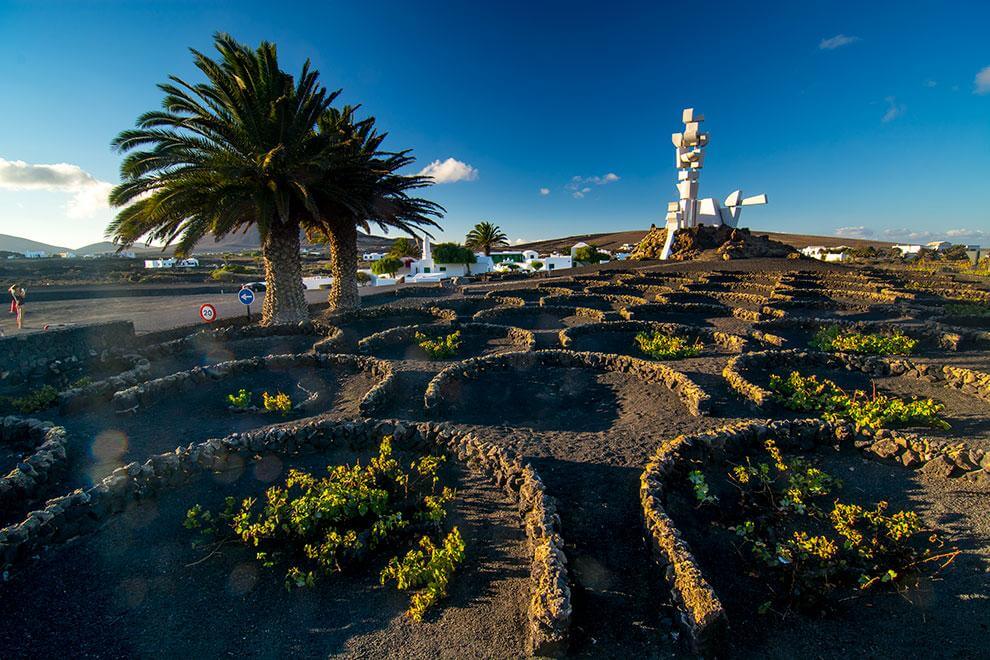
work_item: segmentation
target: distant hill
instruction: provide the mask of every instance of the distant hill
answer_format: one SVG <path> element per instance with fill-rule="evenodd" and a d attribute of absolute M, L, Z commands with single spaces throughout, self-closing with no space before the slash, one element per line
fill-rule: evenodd
<path fill-rule="evenodd" d="M 32 251 L 43 251 L 50 255 L 59 252 L 70 251 L 68 248 L 56 246 L 40 242 L 9 235 L 0 234 L 0 251 L 8 252 L 21 253 Z"/>
<path fill-rule="evenodd" d="M 511 249 L 532 249 L 544 254 L 555 251 L 566 253 L 576 242 L 584 242 L 612 251 L 627 243 L 634 245 L 644 237 L 647 229 L 608 233 L 586 234 L 513 245 Z M 830 247 L 845 245 L 852 247 L 888 247 L 894 243 L 861 239 L 766 232 L 752 229 L 753 234 L 766 235 L 775 240 L 799 249 L 812 245 L 819 245 Z"/>
<path fill-rule="evenodd" d="M 205 254 L 227 252 L 239 252 L 260 250 L 260 239 L 257 230 L 253 227 L 242 233 L 230 234 L 217 241 L 211 237 L 205 238 L 198 243 L 193 250 L 193 254 Z M 400 234 L 390 237 L 368 235 L 358 232 L 358 251 L 382 251 L 388 249 Z M 302 236 L 301 240 L 303 249 L 315 247 Z"/>

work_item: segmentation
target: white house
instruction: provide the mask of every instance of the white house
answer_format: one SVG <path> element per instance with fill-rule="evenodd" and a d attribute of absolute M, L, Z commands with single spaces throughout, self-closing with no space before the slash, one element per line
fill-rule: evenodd
<path fill-rule="evenodd" d="M 433 282 L 452 277 L 482 274 L 495 271 L 503 272 L 514 269 L 506 264 L 514 264 L 522 271 L 547 271 L 573 268 L 573 260 L 571 256 L 554 253 L 548 256 L 541 256 L 534 250 L 494 252 L 487 256 L 482 253 L 475 253 L 476 263 L 470 264 L 446 264 L 436 262 L 433 258 L 429 239 L 424 236 L 422 257 L 408 263 L 409 273 L 405 278 L 406 282 Z"/>
<path fill-rule="evenodd" d="M 24 251 L 24 257 L 29 259 L 40 258 L 47 258 L 47 251 Z"/>
<path fill-rule="evenodd" d="M 367 262 L 372 262 L 377 261 L 383 258 L 387 254 L 376 252 L 371 252 L 362 254 L 362 261 Z"/>
<path fill-rule="evenodd" d="M 199 267 L 200 264 L 198 259 L 191 257 L 180 260 L 176 263 L 176 267 L 183 268 L 192 268 Z"/>
<path fill-rule="evenodd" d="M 57 257 L 58 256 L 62 258 L 71 259 L 77 258 L 77 254 L 74 252 L 69 251 L 67 252 L 63 252 L 57 253 Z"/>
<path fill-rule="evenodd" d="M 900 251 L 903 257 L 914 257 L 919 254 L 923 247 L 921 244 L 896 244 L 891 247 L 896 250 Z"/>
<path fill-rule="evenodd" d="M 848 246 L 825 247 L 826 246 L 808 246 L 800 250 L 802 254 L 811 258 L 827 262 L 845 262 L 849 257 L 849 250 Z"/>
<path fill-rule="evenodd" d="M 144 262 L 144 269 L 155 269 L 174 268 L 176 261 L 174 258 L 159 258 L 157 259 L 146 259 Z"/>
<path fill-rule="evenodd" d="M 577 243 L 571 247 L 570 251 L 570 255 L 572 259 L 574 259 L 578 250 L 585 247 L 589 247 L 589 244 L 582 241 Z"/>

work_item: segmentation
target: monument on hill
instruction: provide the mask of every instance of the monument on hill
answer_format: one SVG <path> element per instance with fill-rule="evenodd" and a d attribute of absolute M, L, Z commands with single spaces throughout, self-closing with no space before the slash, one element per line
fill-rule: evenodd
<path fill-rule="evenodd" d="M 705 149 L 709 142 L 709 134 L 700 131 L 700 124 L 705 119 L 692 108 L 683 110 L 682 119 L 685 126 L 683 133 L 673 133 L 671 137 L 675 152 L 675 165 L 677 169 L 679 201 L 668 203 L 666 218 L 666 239 L 660 258 L 666 260 L 669 256 L 677 230 L 691 228 L 704 224 L 737 227 L 742 207 L 767 203 L 767 196 L 764 194 L 743 198 L 740 190 L 733 191 L 724 201 L 724 207 L 714 198 L 698 199 L 699 179 L 705 156 Z"/>

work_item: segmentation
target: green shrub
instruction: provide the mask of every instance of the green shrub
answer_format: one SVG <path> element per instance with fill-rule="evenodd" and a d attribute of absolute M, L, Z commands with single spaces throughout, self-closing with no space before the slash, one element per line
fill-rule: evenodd
<path fill-rule="evenodd" d="M 239 409 L 247 409 L 251 406 L 252 398 L 252 394 L 249 390 L 241 388 L 237 394 L 228 394 L 227 399 L 230 405 Z"/>
<path fill-rule="evenodd" d="M 983 317 L 990 316 L 990 305 L 977 303 L 951 303 L 945 305 L 945 310 L 947 314 L 954 316 L 974 316 Z"/>
<path fill-rule="evenodd" d="M 917 340 L 908 337 L 898 330 L 891 334 L 873 333 L 865 333 L 849 330 L 842 330 L 837 324 L 819 330 L 811 341 L 809 345 L 822 351 L 835 352 L 847 352 L 863 354 L 884 355 L 892 354 L 909 355 L 917 345 Z"/>
<path fill-rule="evenodd" d="M 801 457 L 784 458 L 771 438 L 765 443 L 769 459 L 753 464 L 748 457 L 745 463 L 734 467 L 727 477 L 738 499 L 719 509 L 731 513 L 725 524 L 737 537 L 742 556 L 766 584 L 770 598 L 761 608 L 762 613 L 777 606 L 785 611 L 794 607 L 819 611 L 822 605 L 847 598 L 846 594 L 885 585 L 901 589 L 926 566 L 940 558 L 950 562 L 959 552 L 936 553 L 940 546 L 937 537 L 925 531 L 918 514 L 910 510 L 888 513 L 888 502 L 882 501 L 866 507 L 841 501 L 836 492 L 842 488 L 842 483 Z"/>
<path fill-rule="evenodd" d="M 477 259 L 475 254 L 471 249 L 455 243 L 449 242 L 437 244 L 433 247 L 432 254 L 435 263 L 440 264 L 466 264 L 468 265 L 476 263 Z"/>
<path fill-rule="evenodd" d="M 874 429 L 921 425 L 937 428 L 950 428 L 941 417 L 944 411 L 944 405 L 931 399 L 913 399 L 909 401 L 891 397 L 874 392 L 871 396 L 860 390 L 854 390 L 851 396 L 831 380 L 818 378 L 813 375 L 805 377 L 797 371 L 793 371 L 785 378 L 775 374 L 771 375 L 769 386 L 779 402 L 786 408 L 806 412 L 820 412 L 826 420 L 833 421 L 844 419 L 853 421 L 857 429 L 867 428 Z"/>
<path fill-rule="evenodd" d="M 454 357 L 460 349 L 461 345 L 461 335 L 460 331 L 455 331 L 454 333 L 436 338 L 432 338 L 421 332 L 416 332 L 415 339 L 418 344 L 428 355 L 431 360 L 448 359 Z"/>
<path fill-rule="evenodd" d="M 359 285 L 365 285 L 371 282 L 371 276 L 365 271 L 357 271 L 355 277 L 356 280 Z"/>
<path fill-rule="evenodd" d="M 641 351 L 646 355 L 656 360 L 671 359 L 678 359 L 686 357 L 693 357 L 699 355 L 704 347 L 699 338 L 692 344 L 682 337 L 663 334 L 657 330 L 652 332 L 641 332 L 636 335 L 635 339 Z"/>
<path fill-rule="evenodd" d="M 544 264 L 543 262 L 539 261 L 531 261 L 530 263 L 530 267 L 535 271 L 541 270 L 543 268 Z"/>
<path fill-rule="evenodd" d="M 393 577 L 401 590 L 422 589 L 413 595 L 409 615 L 419 621 L 425 609 L 444 596 L 451 574 L 464 557 L 464 543 L 455 527 L 438 546 L 434 545 L 446 516 L 446 508 L 456 493 L 442 484 L 439 472 L 445 458 L 428 454 L 403 465 L 393 456 L 391 436 L 382 439 L 378 455 L 364 467 L 359 463 L 329 467 L 327 476 L 319 477 L 291 468 L 284 485 L 266 489 L 262 505 L 253 497 L 238 503 L 229 497 L 222 511 L 215 514 L 197 505 L 188 510 L 184 526 L 201 534 L 197 547 L 211 543 L 214 552 L 228 542 L 245 544 L 265 568 L 285 567 L 285 588 L 308 587 L 324 576 L 347 570 L 371 559 L 379 552 L 394 554 L 381 573 L 382 583 Z M 420 549 L 403 552 L 414 541 Z"/>
<path fill-rule="evenodd" d="M 31 413 L 43 410 L 52 406 L 58 402 L 58 390 L 54 387 L 50 385 L 45 385 L 30 391 L 22 397 L 15 397 L 10 400 L 10 405 L 17 411 L 23 414 Z"/>
<path fill-rule="evenodd" d="M 292 411 L 293 404 L 289 395 L 280 391 L 271 396 L 266 390 L 263 394 L 263 406 L 265 411 L 269 413 L 277 413 L 285 415 Z"/>
<path fill-rule="evenodd" d="M 388 255 L 372 263 L 371 270 L 375 275 L 383 275 L 394 276 L 397 271 L 402 268 L 403 263 L 398 257 Z"/>
<path fill-rule="evenodd" d="M 595 246 L 588 245 L 576 248 L 574 255 L 574 261 L 586 264 L 596 264 L 608 259 L 609 256 L 599 251 Z"/>
<path fill-rule="evenodd" d="M 418 589 L 411 599 L 407 614 L 416 621 L 421 621 L 426 610 L 447 595 L 447 585 L 457 566 L 463 561 L 465 554 L 465 545 L 457 527 L 454 527 L 444 540 L 441 546 L 437 547 L 429 536 L 422 536 L 419 541 L 420 548 L 411 550 L 401 559 L 393 557 L 381 574 L 380 579 L 383 585 L 389 580 L 395 580 L 397 588 L 404 591 Z"/>

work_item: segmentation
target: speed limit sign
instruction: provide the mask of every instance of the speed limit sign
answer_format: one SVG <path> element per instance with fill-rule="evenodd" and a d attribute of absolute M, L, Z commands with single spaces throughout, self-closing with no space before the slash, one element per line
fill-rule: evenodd
<path fill-rule="evenodd" d="M 199 314 L 203 321 L 210 323 L 217 319 L 217 309 L 211 304 L 202 304 L 199 310 Z"/>

